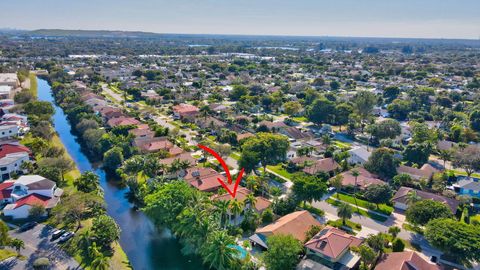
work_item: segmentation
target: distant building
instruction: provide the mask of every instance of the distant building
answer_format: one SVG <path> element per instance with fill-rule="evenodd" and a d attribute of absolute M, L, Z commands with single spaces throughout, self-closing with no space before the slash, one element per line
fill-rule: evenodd
<path fill-rule="evenodd" d="M 9 86 L 13 88 L 17 88 L 20 87 L 20 81 L 19 81 L 16 73 L 0 73 L 0 86 Z"/>
<path fill-rule="evenodd" d="M 347 152 L 351 155 L 350 156 L 347 161 L 351 164 L 362 164 L 362 165 L 367 162 L 372 153 L 368 151 L 365 147 L 358 147 L 350 150 Z"/>

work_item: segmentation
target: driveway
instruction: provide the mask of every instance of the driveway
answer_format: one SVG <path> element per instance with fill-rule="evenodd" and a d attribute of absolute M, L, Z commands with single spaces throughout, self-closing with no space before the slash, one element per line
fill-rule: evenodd
<path fill-rule="evenodd" d="M 64 251 L 60 247 L 56 242 L 58 241 L 50 242 L 50 236 L 54 229 L 39 223 L 39 225 L 32 229 L 24 232 L 19 232 L 16 230 L 11 230 L 9 233 L 10 237 L 14 238 L 18 238 L 24 241 L 26 248 L 21 250 L 21 255 L 25 256 L 26 260 L 13 259 L 0 263 L 0 269 L 10 269 L 14 270 L 33 269 L 32 265 L 35 260 L 40 257 L 47 257 L 53 265 L 51 269 L 82 269 L 77 262 Z"/>

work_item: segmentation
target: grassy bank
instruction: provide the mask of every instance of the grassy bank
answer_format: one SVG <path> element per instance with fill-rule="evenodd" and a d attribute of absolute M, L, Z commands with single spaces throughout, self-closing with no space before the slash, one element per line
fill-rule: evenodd
<path fill-rule="evenodd" d="M 38 96 L 38 83 L 36 78 L 36 74 L 32 72 L 29 73 L 30 86 L 30 90 L 32 94 L 36 97 Z"/>
<path fill-rule="evenodd" d="M 5 249 L 0 249 L 0 262 L 6 259 L 17 256 L 17 253 L 11 250 Z"/>

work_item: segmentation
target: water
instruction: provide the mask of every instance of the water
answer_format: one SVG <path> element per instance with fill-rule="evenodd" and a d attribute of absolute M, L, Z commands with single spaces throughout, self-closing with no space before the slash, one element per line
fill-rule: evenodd
<path fill-rule="evenodd" d="M 111 179 L 107 179 L 105 171 L 91 163 L 83 152 L 75 137 L 71 132 L 71 127 L 63 111 L 60 107 L 56 106 L 48 82 L 37 77 L 38 83 L 38 96 L 39 100 L 51 102 L 55 108 L 55 113 L 53 117 L 54 126 L 67 150 L 81 172 L 90 170 L 95 172 L 100 178 L 101 185 L 104 190 L 104 197 L 107 204 L 107 214 L 114 218 L 122 230 L 120 238 L 120 244 L 127 255 L 131 264 L 135 270 L 165 269 L 166 270 L 194 269 L 196 270 L 204 268 L 198 258 L 192 258 L 187 256 L 183 256 L 180 251 L 181 247 L 177 240 L 173 237 L 167 229 L 157 231 L 152 223 L 144 213 L 133 210 L 131 205 L 125 197 L 127 189 L 118 186 Z"/>

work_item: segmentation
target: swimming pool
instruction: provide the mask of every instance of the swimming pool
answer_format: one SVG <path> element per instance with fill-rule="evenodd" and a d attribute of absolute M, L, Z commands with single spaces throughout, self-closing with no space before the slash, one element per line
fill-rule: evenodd
<path fill-rule="evenodd" d="M 246 258 L 248 252 L 242 247 L 238 245 L 228 245 L 228 247 L 231 247 L 237 249 L 239 251 L 239 255 L 237 256 L 239 259 L 243 259 Z"/>

